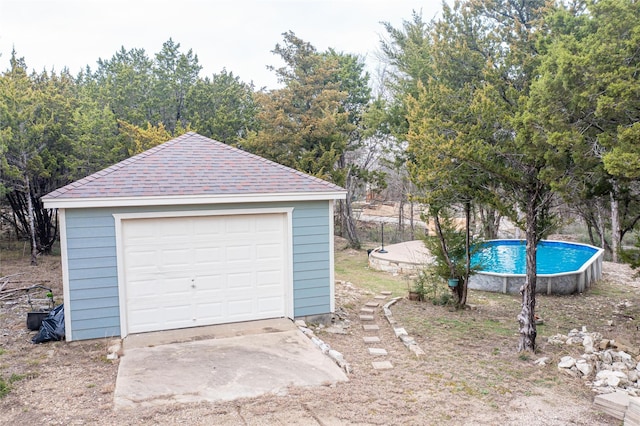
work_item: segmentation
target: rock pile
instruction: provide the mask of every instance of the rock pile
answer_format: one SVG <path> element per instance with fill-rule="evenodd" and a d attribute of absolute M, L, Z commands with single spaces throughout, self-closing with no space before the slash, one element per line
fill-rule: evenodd
<path fill-rule="evenodd" d="M 640 348 L 612 340 L 604 339 L 600 333 L 594 332 L 587 332 L 587 328 L 583 326 L 581 330 L 573 329 L 566 335 L 559 334 L 548 338 L 548 343 L 560 345 L 581 345 L 584 349 L 584 354 L 578 358 L 567 356 L 562 357 L 557 365 L 559 369 L 569 375 L 582 378 L 589 387 L 597 394 L 605 394 L 622 391 L 631 396 L 640 396 Z"/>

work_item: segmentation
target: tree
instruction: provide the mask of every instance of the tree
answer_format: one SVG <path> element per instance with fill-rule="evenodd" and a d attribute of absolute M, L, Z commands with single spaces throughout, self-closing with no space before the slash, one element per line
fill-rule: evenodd
<path fill-rule="evenodd" d="M 220 74 L 215 74 L 210 78 L 199 79 L 190 88 L 185 101 L 185 118 L 191 125 L 194 130 L 203 135 L 228 144 L 236 144 L 241 138 L 246 138 L 249 133 L 257 130 L 257 107 L 254 97 L 254 85 L 244 83 L 234 74 L 223 69 Z"/>
<path fill-rule="evenodd" d="M 640 41 L 640 4 L 625 0 L 606 0 L 595 2 L 577 2 L 569 7 L 557 7 L 548 20 L 547 37 L 542 39 L 541 48 L 544 54 L 540 69 L 541 78 L 532 86 L 537 100 L 535 105 L 538 125 L 547 128 L 556 147 L 572 150 L 572 173 L 554 184 L 567 200 L 577 207 L 590 228 L 597 231 L 602 246 L 611 252 L 612 258 L 616 262 L 623 236 L 633 229 L 640 218 L 640 195 L 636 188 L 639 175 L 640 154 L 637 147 L 640 112 L 640 102 L 637 95 L 640 85 L 637 75 L 638 64 L 637 46 Z M 609 207 L 611 234 L 610 243 L 605 235 L 606 206 Z"/>
<path fill-rule="evenodd" d="M 313 46 L 290 33 L 284 33 L 285 39 L 284 45 L 277 44 L 274 52 L 282 57 L 286 66 L 276 70 L 280 82 L 284 84 L 284 88 L 258 94 L 260 129 L 241 142 L 242 146 L 259 155 L 264 156 L 285 165 L 324 179 L 330 179 L 337 160 L 346 145 L 348 135 L 354 128 L 348 121 L 348 112 L 341 110 L 341 104 L 346 98 L 346 93 L 340 92 L 337 84 L 332 79 L 332 73 L 338 72 L 338 62 L 319 54 Z"/>
<path fill-rule="evenodd" d="M 180 43 L 175 43 L 171 38 L 162 45 L 161 51 L 155 55 L 155 63 L 153 69 L 155 76 L 155 98 L 159 106 L 159 120 L 172 134 L 178 125 L 186 128 L 187 122 L 185 115 L 185 105 L 187 94 L 192 86 L 196 83 L 201 67 L 198 62 L 198 58 L 190 48 L 185 54 L 179 51 Z"/>
<path fill-rule="evenodd" d="M 156 84 L 156 78 L 153 61 L 149 58 L 144 49 L 132 49 L 127 51 L 123 46 L 110 60 L 99 59 L 97 71 L 93 72 L 87 67 L 86 72 L 80 75 L 81 85 L 88 95 L 96 101 L 100 107 L 108 107 L 116 118 L 137 125 L 143 125 L 147 122 L 155 123 L 161 120 L 158 110 L 158 100 L 153 92 Z"/>
<path fill-rule="evenodd" d="M 127 153 L 127 157 L 134 156 L 163 143 L 171 139 L 172 135 L 167 131 L 162 123 L 155 127 L 148 122 L 145 128 L 139 127 L 123 121 L 118 122 L 120 127 L 122 144 Z M 177 131 L 176 137 L 190 130 L 179 128 Z"/>
<path fill-rule="evenodd" d="M 79 179 L 118 162 L 126 157 L 127 151 L 119 149 L 119 135 L 118 122 L 114 113 L 108 105 L 103 105 L 90 94 L 85 88 L 81 88 L 78 97 L 78 105 L 72 115 L 72 140 L 75 162 L 70 168 L 69 178 L 73 180 Z"/>
<path fill-rule="evenodd" d="M 360 246 L 355 232 L 350 204 L 355 182 L 365 176 L 364 170 L 352 155 L 363 143 L 362 115 L 369 100 L 368 75 L 363 72 L 364 64 L 357 57 L 331 51 L 320 53 L 309 43 L 289 32 L 284 34 L 284 44 L 278 44 L 274 50 L 285 62 L 285 66 L 275 70 L 280 82 L 284 84 L 283 88 L 257 94 L 259 129 L 240 141 L 240 146 L 279 163 L 347 187 L 349 198 L 340 209 L 343 227 L 352 246 Z"/>
<path fill-rule="evenodd" d="M 539 58 L 534 39 L 543 21 L 544 1 L 515 2 L 500 0 L 482 2 L 468 1 L 455 3 L 453 8 L 443 5 L 443 17 L 426 36 L 418 30 L 424 27 L 418 19 L 408 33 L 398 35 L 393 58 L 405 68 L 408 79 L 403 86 L 409 127 L 408 137 L 413 146 L 409 151 L 414 180 L 429 192 L 429 201 L 439 206 L 447 199 L 467 206 L 474 198 L 492 205 L 526 230 L 527 244 L 527 266 L 526 281 L 522 288 L 522 309 L 518 317 L 520 328 L 519 350 L 534 351 L 537 331 L 535 327 L 536 251 L 537 243 L 551 228 L 553 221 L 550 212 L 553 195 L 548 179 L 567 153 L 549 145 L 546 134 L 535 132 L 527 109 L 530 87 L 535 78 Z M 487 191 L 488 185 L 499 185 L 498 191 Z M 422 61 L 423 67 L 408 66 Z M 499 196 L 486 198 L 488 192 Z"/>
<path fill-rule="evenodd" d="M 5 154 L 1 164 L 1 187 L 13 210 L 13 222 L 18 233 L 29 237 L 31 248 L 31 263 L 36 265 L 38 253 L 49 253 L 57 235 L 55 212 L 45 210 L 39 200 L 41 196 L 68 182 L 69 165 L 74 162 L 69 136 L 71 129 L 70 119 L 74 107 L 75 83 L 65 70 L 59 75 L 46 73 L 27 75 L 25 60 L 13 52 L 10 62 L 10 69 L 0 76 L 0 136 Z"/>

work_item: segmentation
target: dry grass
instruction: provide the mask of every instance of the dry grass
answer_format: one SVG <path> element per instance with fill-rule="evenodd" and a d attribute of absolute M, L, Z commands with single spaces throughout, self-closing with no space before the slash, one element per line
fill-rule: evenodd
<path fill-rule="evenodd" d="M 347 325 L 347 335 L 320 333 L 321 338 L 343 354 L 354 369 L 349 382 L 332 387 L 289 389 L 288 395 L 272 395 L 218 404 L 183 404 L 155 407 L 144 407 L 134 411 L 114 412 L 112 401 L 118 363 L 105 360 L 107 340 L 32 345 L 25 324 L 26 300 L 0 304 L 0 377 L 10 386 L 9 393 L 0 400 L 0 423 L 7 424 L 274 424 L 336 424 L 408 424 L 565 425 L 617 424 L 614 420 L 593 411 L 591 393 L 582 381 L 561 374 L 553 363 L 566 353 L 577 355 L 580 348 L 562 348 L 546 345 L 546 336 L 584 326 L 609 338 L 624 339 L 639 345 L 636 327 L 640 318 L 638 285 L 626 267 L 609 264 L 605 266 L 606 279 L 585 294 L 565 297 L 538 296 L 538 311 L 546 322 L 538 330 L 539 353 L 523 356 L 516 352 L 518 297 L 471 291 L 469 302 L 476 308 L 457 312 L 444 306 L 401 300 L 393 309 L 394 315 L 428 354 L 425 359 L 416 360 L 399 341 L 378 309 L 375 314 L 383 347 L 394 366 L 392 370 L 374 371 L 362 337 L 364 333 L 358 318 L 360 309 L 377 291 L 388 290 L 401 297 L 406 294 L 407 280 L 367 268 L 366 251 L 355 251 L 336 244 L 336 278 L 354 283 L 352 287 L 336 285 L 337 305 Z M 59 257 L 44 258 L 38 267 L 29 267 L 27 258 L 1 250 L 0 276 L 23 271 L 25 281 L 47 280 L 57 298 L 61 298 Z M 532 360 L 541 356 L 551 356 L 552 363 L 544 367 L 534 366 Z"/>

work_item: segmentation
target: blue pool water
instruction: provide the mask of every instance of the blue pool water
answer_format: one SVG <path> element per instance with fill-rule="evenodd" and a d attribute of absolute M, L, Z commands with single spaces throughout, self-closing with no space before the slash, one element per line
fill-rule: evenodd
<path fill-rule="evenodd" d="M 479 265 L 479 271 L 509 274 L 526 274 L 526 241 L 512 240 L 495 240 L 484 243 L 474 254 L 472 258 L 472 265 Z M 537 274 L 554 274 L 579 270 L 598 250 L 590 246 L 554 241 L 542 241 L 538 244 L 537 255 Z"/>

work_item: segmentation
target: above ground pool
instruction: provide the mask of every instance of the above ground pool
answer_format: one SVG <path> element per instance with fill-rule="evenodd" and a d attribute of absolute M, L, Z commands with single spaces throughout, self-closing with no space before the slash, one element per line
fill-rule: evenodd
<path fill-rule="evenodd" d="M 537 253 L 537 281 L 536 292 L 550 294 L 567 294 L 583 292 L 593 282 L 601 278 L 604 250 L 589 245 L 558 241 L 543 240 L 538 244 Z M 518 293 L 525 281 L 526 267 L 526 242 L 522 240 L 492 240 L 482 244 L 478 251 L 473 255 L 472 264 L 477 265 L 480 270 L 470 277 L 469 288 L 507 293 Z"/>

